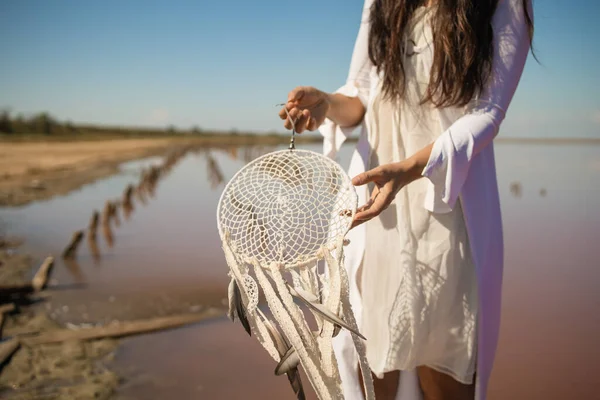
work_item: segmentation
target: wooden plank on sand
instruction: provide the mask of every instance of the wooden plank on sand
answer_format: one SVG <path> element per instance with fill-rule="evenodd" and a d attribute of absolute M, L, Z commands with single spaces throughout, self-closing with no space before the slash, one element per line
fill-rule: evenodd
<path fill-rule="evenodd" d="M 0 366 L 4 365 L 4 364 L 20 346 L 20 342 L 18 338 L 14 338 L 1 342 L 0 343 Z"/>
<path fill-rule="evenodd" d="M 2 338 L 2 333 L 4 322 L 4 314 L 7 313 L 11 312 L 15 310 L 15 305 L 11 303 L 12 304 L 7 304 L 0 306 L 0 338 Z"/>
<path fill-rule="evenodd" d="M 215 309 L 209 309 L 202 313 L 187 314 L 134 321 L 127 321 L 100 327 L 84 328 L 75 330 L 65 329 L 47 332 L 34 337 L 21 338 L 21 342 L 27 346 L 31 346 L 41 344 L 58 343 L 70 340 L 89 340 L 113 337 L 114 338 L 146 333 L 175 328 L 190 324 L 223 314 L 222 311 Z"/>

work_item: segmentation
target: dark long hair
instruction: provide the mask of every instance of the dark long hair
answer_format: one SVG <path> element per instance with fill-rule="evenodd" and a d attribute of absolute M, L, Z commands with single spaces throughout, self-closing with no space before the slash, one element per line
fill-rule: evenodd
<path fill-rule="evenodd" d="M 480 93 L 491 73 L 493 53 L 493 38 L 492 19 L 499 0 L 436 0 L 431 21 L 433 36 L 434 55 L 429 85 L 422 102 L 432 102 L 436 107 L 464 106 Z M 398 99 L 403 97 L 405 89 L 405 74 L 402 58 L 403 35 L 418 7 L 423 5 L 427 0 L 375 0 L 370 11 L 369 57 L 380 73 L 383 73 L 383 93 L 389 99 Z M 533 37 L 533 24 L 529 9 L 529 0 L 522 0 L 531 41 Z"/>

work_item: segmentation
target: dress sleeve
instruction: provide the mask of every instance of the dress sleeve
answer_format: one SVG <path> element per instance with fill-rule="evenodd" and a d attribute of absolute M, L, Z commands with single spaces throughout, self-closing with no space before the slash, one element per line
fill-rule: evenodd
<path fill-rule="evenodd" d="M 370 10 L 373 0 L 365 0 L 358 35 L 355 43 L 348 75 L 345 85 L 339 88 L 336 92 L 349 97 L 358 97 L 366 109 L 368 103 L 370 90 L 370 75 L 372 68 L 372 64 L 369 57 L 368 52 L 369 18 Z M 331 120 L 326 119 L 319 129 L 324 138 L 324 154 L 330 157 L 334 158 L 344 142 L 352 133 L 356 127 L 340 127 Z"/>
<path fill-rule="evenodd" d="M 433 212 L 448 212 L 454 207 L 467 177 L 473 158 L 495 138 L 518 85 L 530 48 L 529 32 L 522 0 L 500 0 L 493 18 L 494 46 L 492 73 L 488 82 L 482 93 L 468 108 L 466 114 L 454 122 L 434 143 L 430 158 L 421 175 L 428 177 L 433 184 L 433 193 L 426 195 L 425 208 Z M 530 13 L 531 8 L 528 0 Z"/>

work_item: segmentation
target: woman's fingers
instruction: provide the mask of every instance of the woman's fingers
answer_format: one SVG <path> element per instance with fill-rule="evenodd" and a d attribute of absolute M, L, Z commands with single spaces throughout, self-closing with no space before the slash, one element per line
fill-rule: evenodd
<path fill-rule="evenodd" d="M 372 192 L 369 200 L 362 206 L 357 209 L 353 220 L 351 226 L 350 230 L 351 229 L 367 221 L 365 220 L 361 220 L 357 219 L 357 216 L 370 208 L 379 194 L 379 187 L 375 186 Z"/>
<path fill-rule="evenodd" d="M 389 206 L 393 199 L 392 193 L 386 191 L 384 187 L 379 193 L 372 202 L 371 206 L 363 210 L 358 212 L 355 216 L 355 220 L 365 222 L 377 216 Z"/>
<path fill-rule="evenodd" d="M 305 109 L 303 110 L 297 107 L 292 103 L 288 103 L 280 110 L 279 115 L 282 120 L 285 120 L 284 125 L 285 129 L 291 130 L 293 126 L 297 133 L 301 133 L 305 130 L 308 129 L 312 130 L 310 126 L 312 121 L 312 125 L 315 126 L 316 122 L 311 116 L 310 111 Z"/>
<path fill-rule="evenodd" d="M 378 167 L 362 173 L 356 176 L 352 180 L 352 184 L 355 186 L 361 186 L 370 182 L 375 182 L 379 180 L 384 177 L 384 171 L 382 167 Z"/>
<path fill-rule="evenodd" d="M 301 86 L 294 88 L 293 90 L 288 93 L 288 103 L 292 103 L 300 101 L 304 96 L 306 92 L 305 87 Z"/>
<path fill-rule="evenodd" d="M 372 206 L 375 199 L 379 194 L 380 190 L 379 187 L 375 186 L 367 203 L 357 209 L 357 213 L 364 211 Z"/>
<path fill-rule="evenodd" d="M 303 110 L 296 116 L 295 130 L 297 133 L 301 133 L 305 130 L 306 130 L 310 116 L 310 112 L 307 110 Z"/>
<path fill-rule="evenodd" d="M 317 129 L 318 128 L 318 124 L 315 118 L 314 117 L 310 117 L 307 125 L 307 129 L 311 131 L 313 131 Z"/>

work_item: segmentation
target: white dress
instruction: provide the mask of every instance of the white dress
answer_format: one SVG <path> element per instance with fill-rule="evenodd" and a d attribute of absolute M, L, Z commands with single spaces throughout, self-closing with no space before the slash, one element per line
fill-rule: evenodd
<path fill-rule="evenodd" d="M 477 283 L 460 202 L 449 213 L 435 214 L 422 207 L 427 189 L 427 179 L 420 179 L 401 189 L 390 206 L 376 218 L 365 224 L 366 238 L 365 252 L 359 274 L 362 303 L 362 332 L 368 339 L 366 343 L 367 357 L 371 370 L 381 378 L 383 373 L 395 370 L 405 371 L 421 366 L 427 366 L 449 375 L 458 381 L 467 384 L 473 383 L 476 348 Z M 369 168 L 406 159 L 438 138 L 440 122 L 433 106 L 419 104 L 427 88 L 428 81 L 419 56 L 431 44 L 431 32 L 425 7 L 418 9 L 414 17 L 404 61 L 407 86 L 404 99 L 394 103 L 384 97 L 380 89 L 372 104 L 368 120 L 372 149 Z"/>
<path fill-rule="evenodd" d="M 466 107 L 448 107 L 435 110 L 439 121 L 439 136 L 434 140 L 431 155 L 423 172 L 426 187 L 422 208 L 439 216 L 461 207 L 469 239 L 470 255 L 476 271 L 478 294 L 476 368 L 476 400 L 485 400 L 494 360 L 499 332 L 503 264 L 502 224 L 495 166 L 493 143 L 518 85 L 530 48 L 528 29 L 521 0 L 499 0 L 492 22 L 494 34 L 492 74 L 481 95 Z M 337 92 L 361 99 L 366 109 L 365 118 L 359 126 L 360 136 L 350 163 L 349 174 L 354 176 L 368 169 L 375 136 L 369 125 L 371 109 L 379 92 L 380 77 L 376 74 L 368 56 L 369 10 L 373 0 L 365 0 L 361 24 L 355 45 L 347 81 Z M 345 251 L 345 265 L 350 278 L 350 301 L 360 329 L 364 330 L 363 303 L 358 286 L 358 272 L 365 255 L 366 243 L 366 223 L 349 231 L 350 244 Z M 359 400 L 363 398 L 357 371 L 357 355 L 350 335 L 342 330 L 333 342 L 346 400 Z M 328 119 L 319 129 L 324 138 L 324 154 L 334 158 L 342 145 L 357 127 L 341 127 Z M 402 372 L 396 400 L 419 400 L 421 396 L 415 370 Z M 426 49 L 418 56 L 424 70 L 427 74 L 433 62 L 433 49 Z M 367 187 L 357 187 L 359 203 L 364 204 L 368 197 Z"/>

